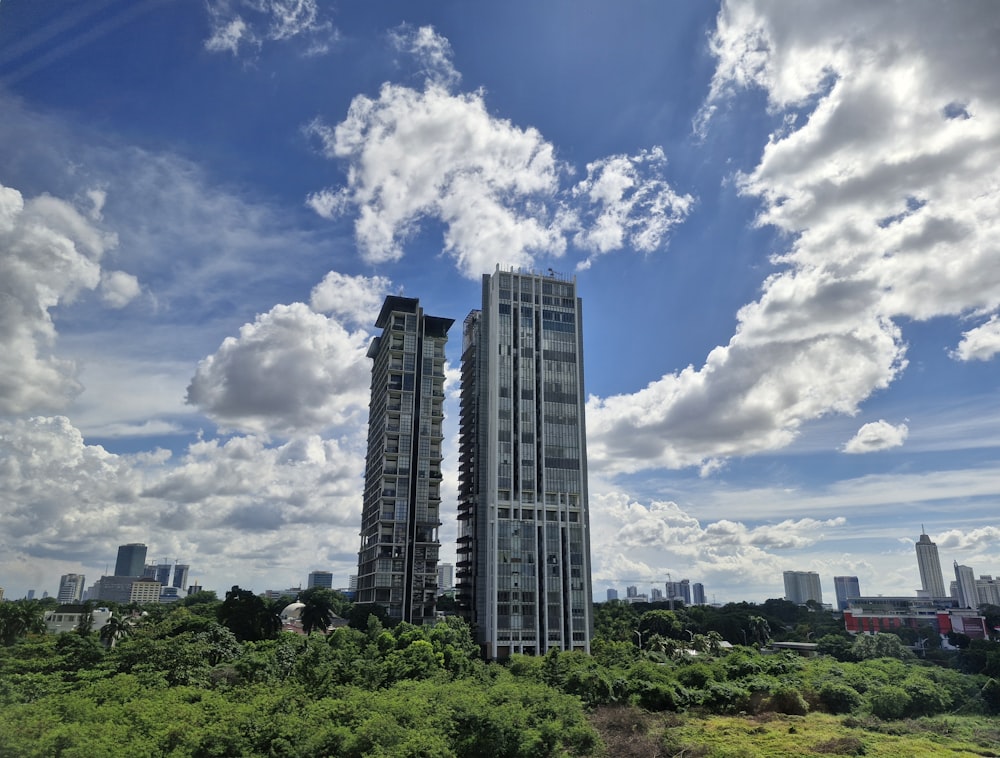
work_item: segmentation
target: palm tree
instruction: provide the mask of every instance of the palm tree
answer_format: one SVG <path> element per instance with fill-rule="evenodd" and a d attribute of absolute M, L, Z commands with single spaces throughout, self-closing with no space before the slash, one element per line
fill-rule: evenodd
<path fill-rule="evenodd" d="M 131 634 L 133 630 L 133 625 L 121 616 L 112 616 L 101 629 L 99 634 L 101 642 L 110 648 L 114 647 L 118 640 Z"/>
<path fill-rule="evenodd" d="M 751 634 L 758 645 L 763 647 L 770 638 L 771 632 L 769 624 L 765 617 L 755 615 L 749 617 L 748 621 Z"/>
<path fill-rule="evenodd" d="M 46 630 L 42 608 L 36 601 L 23 600 L 4 603 L 0 603 L 0 643 L 6 646 L 12 645 L 18 639 L 29 634 L 43 634 Z"/>
<path fill-rule="evenodd" d="M 304 604 L 299 615 L 303 630 L 307 635 L 316 630 L 321 630 L 326 634 L 336 615 L 333 606 L 333 599 L 326 590 L 314 589 L 300 593 L 300 601 Z"/>

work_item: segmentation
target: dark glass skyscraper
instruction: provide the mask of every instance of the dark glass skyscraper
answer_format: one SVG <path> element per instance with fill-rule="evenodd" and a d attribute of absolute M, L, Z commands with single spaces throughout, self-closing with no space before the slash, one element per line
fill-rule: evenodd
<path fill-rule="evenodd" d="M 361 536 L 355 602 L 381 604 L 392 618 L 418 624 L 434 620 L 439 552 L 444 368 L 447 332 L 454 320 L 425 315 L 417 299 L 389 295 L 385 300 L 375 325 L 383 332 L 372 341 L 367 355 L 373 360 Z"/>
<path fill-rule="evenodd" d="M 504 659 L 513 653 L 542 654 L 549 649 L 589 651 L 592 625 L 592 604 L 583 367 L 582 306 L 572 279 L 499 269 L 483 278 L 482 310 L 472 311 L 464 323 L 459 458 L 459 534 L 456 594 L 460 609 L 472 625 L 487 657 Z"/>
<path fill-rule="evenodd" d="M 124 577 L 143 577 L 144 575 L 147 546 L 141 543 L 131 543 L 119 546 L 114 575 Z"/>

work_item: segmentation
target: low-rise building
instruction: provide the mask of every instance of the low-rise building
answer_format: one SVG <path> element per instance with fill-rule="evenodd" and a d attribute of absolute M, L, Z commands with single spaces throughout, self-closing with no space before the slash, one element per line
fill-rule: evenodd
<path fill-rule="evenodd" d="M 887 632 L 892 634 L 904 628 L 915 629 L 928 625 L 942 636 L 952 632 L 963 634 L 974 639 L 987 639 L 985 618 L 972 609 L 942 607 L 943 598 L 918 597 L 863 597 L 850 599 L 847 608 L 843 613 L 846 630 L 852 634 Z"/>
<path fill-rule="evenodd" d="M 88 613 L 88 608 L 81 604 L 64 604 L 44 614 L 43 619 L 48 632 L 54 634 L 77 631 L 84 616 Z M 108 621 L 112 616 L 112 612 L 104 607 L 89 609 L 90 617 L 90 631 L 99 631 Z"/>

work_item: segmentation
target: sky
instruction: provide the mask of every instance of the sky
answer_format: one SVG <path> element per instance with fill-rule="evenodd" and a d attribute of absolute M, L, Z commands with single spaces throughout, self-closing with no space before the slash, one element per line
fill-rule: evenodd
<path fill-rule="evenodd" d="M 920 586 L 913 544 L 924 529 L 938 544 L 947 582 L 954 560 L 981 574 L 1000 574 L 1000 10 L 996 2 L 594 2 L 325 2 L 301 0 L 0 0 L 0 582 L 8 599 L 57 590 L 61 573 L 85 573 L 88 584 L 113 568 L 118 544 L 146 542 L 149 560 L 189 563 L 191 579 L 220 593 L 235 584 L 258 591 L 304 586 L 310 570 L 330 570 L 341 587 L 357 567 L 370 367 L 365 354 L 384 295 L 417 297 L 428 314 L 456 319 L 449 345 L 442 554 L 454 558 L 457 423 L 462 319 L 479 304 L 481 276 L 500 265 L 575 277 L 583 302 L 593 582 L 598 601 L 609 587 L 647 592 L 671 578 L 703 583 L 710 602 L 781 598 L 784 569 L 818 571 L 826 602 L 834 600 L 833 575 L 857 575 L 864 594 L 908 595 Z"/>

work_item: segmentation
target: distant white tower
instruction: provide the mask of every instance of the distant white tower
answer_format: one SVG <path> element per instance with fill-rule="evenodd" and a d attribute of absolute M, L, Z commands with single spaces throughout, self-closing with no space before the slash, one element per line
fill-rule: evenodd
<path fill-rule="evenodd" d="M 949 596 L 945 588 L 937 547 L 923 531 L 923 526 L 919 540 L 915 545 L 922 589 L 932 598 L 945 598 Z"/>
<path fill-rule="evenodd" d="M 958 593 L 958 600 L 960 608 L 978 608 L 978 594 L 976 588 L 976 583 L 974 573 L 971 567 L 960 565 L 956 562 L 953 563 Z"/>
<path fill-rule="evenodd" d="M 68 574 L 61 576 L 59 589 L 57 599 L 60 604 L 67 604 L 77 602 L 82 599 L 85 586 L 85 576 L 81 574 Z"/>
<path fill-rule="evenodd" d="M 808 571 L 784 571 L 783 576 L 785 591 L 785 599 L 802 606 L 810 600 L 822 604 L 822 594 L 820 578 L 816 572 Z"/>

